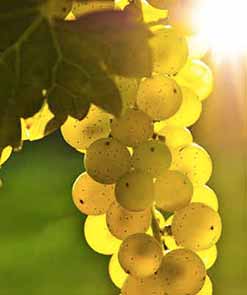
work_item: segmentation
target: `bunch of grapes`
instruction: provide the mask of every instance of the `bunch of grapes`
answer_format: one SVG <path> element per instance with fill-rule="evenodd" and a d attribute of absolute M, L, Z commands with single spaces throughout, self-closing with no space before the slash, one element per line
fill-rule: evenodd
<path fill-rule="evenodd" d="M 72 190 L 73 201 L 78 209 L 84 214 L 88 215 L 84 225 L 85 238 L 92 249 L 104 255 L 112 255 L 109 264 L 109 274 L 114 284 L 121 289 L 121 295 L 204 295 L 212 295 L 212 283 L 206 271 L 215 263 L 217 256 L 216 244 L 220 237 L 222 228 L 221 219 L 218 213 L 218 201 L 215 193 L 207 184 L 212 172 L 212 161 L 206 150 L 194 142 L 189 128 L 199 119 L 202 109 L 202 101 L 208 97 L 212 90 L 213 78 L 209 67 L 197 58 L 203 56 L 190 44 L 195 44 L 195 38 L 184 35 L 190 30 L 181 30 L 181 24 L 186 21 L 185 15 L 179 22 L 176 29 L 177 12 L 174 27 L 157 25 L 151 28 L 153 35 L 149 42 L 152 51 L 153 67 L 152 77 L 144 77 L 138 82 L 122 77 L 116 77 L 116 81 L 124 87 L 122 116 L 116 118 L 97 107 L 92 105 L 87 116 L 81 121 L 69 117 L 60 129 L 65 141 L 84 155 L 84 166 L 86 170 L 75 180 Z M 165 1 L 151 0 L 143 4 L 144 19 L 150 19 L 157 9 L 159 16 L 166 8 L 179 7 L 179 1 L 167 1 L 168 5 L 164 5 Z"/>

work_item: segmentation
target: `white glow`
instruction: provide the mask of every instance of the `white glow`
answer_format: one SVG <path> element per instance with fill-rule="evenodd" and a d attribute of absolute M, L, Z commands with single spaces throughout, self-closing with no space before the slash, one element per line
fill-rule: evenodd
<path fill-rule="evenodd" d="M 201 35 L 206 39 L 210 47 L 217 57 L 228 56 L 234 56 L 239 55 L 247 51 L 247 39 L 246 35 L 247 19 L 247 0 L 236 0 L 232 1 L 228 0 L 201 0 L 202 4 L 200 7 L 199 11 L 195 12 L 196 14 L 197 22 L 199 23 Z"/>

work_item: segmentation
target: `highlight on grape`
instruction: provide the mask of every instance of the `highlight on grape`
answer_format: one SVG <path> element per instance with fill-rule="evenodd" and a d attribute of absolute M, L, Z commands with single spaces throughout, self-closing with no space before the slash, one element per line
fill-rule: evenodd
<path fill-rule="evenodd" d="M 88 115 L 81 121 L 69 117 L 61 128 L 64 140 L 76 150 L 84 154 L 84 166 L 87 172 L 82 172 L 75 181 L 72 190 L 74 204 L 84 214 L 88 215 L 84 227 L 85 239 L 93 250 L 104 255 L 110 255 L 109 268 L 109 275 L 113 283 L 119 288 L 122 295 L 197 295 L 212 295 L 213 285 L 207 273 L 217 259 L 217 243 L 221 235 L 222 225 L 218 209 L 217 195 L 207 184 L 214 168 L 209 153 L 201 146 L 193 141 L 193 135 L 189 129 L 200 117 L 202 110 L 202 103 L 210 94 L 213 88 L 213 76 L 211 70 L 201 59 L 206 52 L 205 48 L 196 38 L 191 8 L 193 1 L 169 0 L 141 0 L 144 21 L 155 21 L 162 17 L 167 19 L 167 24 L 151 27 L 153 35 L 150 40 L 153 62 L 153 77 L 144 77 L 138 81 L 138 89 L 135 94 L 127 94 L 123 99 L 124 109 L 120 117 L 114 117 L 94 105 L 90 109 Z M 115 3 L 117 8 L 131 10 L 131 2 L 120 0 Z M 102 3 L 101 9 L 108 8 Z"/>

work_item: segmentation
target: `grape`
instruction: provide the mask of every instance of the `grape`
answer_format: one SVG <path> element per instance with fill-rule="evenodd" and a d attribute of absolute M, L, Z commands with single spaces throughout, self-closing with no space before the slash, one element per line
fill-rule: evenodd
<path fill-rule="evenodd" d="M 188 44 L 189 48 L 189 58 L 194 59 L 200 59 L 204 57 L 209 49 L 209 45 L 206 39 L 201 35 L 197 34 L 197 35 L 188 36 L 187 39 Z"/>
<path fill-rule="evenodd" d="M 97 216 L 88 216 L 86 219 L 84 226 L 84 230 L 85 238 L 89 246 L 96 252 L 105 255 L 111 255 L 116 252 L 117 252 L 121 244 L 121 240 L 119 240 L 113 236 L 110 232 L 107 227 L 106 220 L 106 216 L 104 215 L 99 215 Z"/>
<path fill-rule="evenodd" d="M 68 14 L 70 11 L 72 7 L 72 1 L 70 0 L 47 0 L 49 1 L 45 1 L 45 4 L 41 6 L 41 11 L 44 16 L 49 18 L 60 19 L 65 19 L 65 18 Z"/>
<path fill-rule="evenodd" d="M 149 295 L 153 294 L 158 295 L 162 295 L 166 294 L 165 291 L 164 286 L 164 282 L 163 282 L 161 277 L 157 276 L 156 272 L 155 274 L 144 278 L 139 278 L 131 276 L 128 277 L 124 283 L 121 292 L 122 295 Z"/>
<path fill-rule="evenodd" d="M 133 234 L 142 232 L 146 232 L 150 225 L 151 221 L 151 211 L 149 208 L 143 211 L 135 212 L 126 210 L 126 209 L 120 206 L 117 202 L 113 202 L 109 208 L 106 215 L 106 219 L 108 227 L 110 231 L 113 235 L 119 239 L 124 240 L 128 236 Z"/>
<path fill-rule="evenodd" d="M 161 174 L 165 173 L 171 164 L 171 154 L 167 146 L 163 143 L 154 139 L 142 144 L 135 148 L 132 157 L 132 165 L 136 170 L 145 172 L 150 173 L 154 178 Z"/>
<path fill-rule="evenodd" d="M 163 279 L 164 285 L 164 291 L 168 294 L 177 295 L 181 295 L 188 294 L 195 295 L 203 286 L 204 282 L 206 278 L 206 271 L 203 263 L 199 256 L 190 250 L 186 249 L 177 249 L 170 252 L 164 256 L 160 269 L 158 271 L 157 276 Z"/>
<path fill-rule="evenodd" d="M 218 213 L 211 208 L 201 203 L 191 203 L 190 205 L 182 209 L 176 211 L 172 222 L 172 233 L 178 245 L 197 251 L 204 250 L 209 248 L 216 244 L 220 237 L 222 228 L 221 219 Z"/>
<path fill-rule="evenodd" d="M 172 155 L 173 161 L 171 167 L 172 170 L 178 170 L 185 174 L 191 181 L 195 185 L 202 185 L 206 183 L 209 179 L 212 173 L 212 162 L 208 153 L 203 148 L 198 145 L 193 143 L 189 145 L 182 147 L 176 150 L 172 151 Z"/>
<path fill-rule="evenodd" d="M 101 138 L 107 137 L 110 133 L 110 123 L 111 115 L 107 113 L 99 108 L 93 105 L 92 104 L 87 115 L 83 120 L 78 120 L 69 116 L 68 118 L 61 128 L 62 135 L 65 141 L 70 145 L 76 149 L 82 151 L 88 148 L 90 144 L 97 140 Z"/>
<path fill-rule="evenodd" d="M 193 59 L 189 59 L 188 61 L 175 78 L 175 79 L 179 85 L 187 87 L 193 90 L 198 96 L 201 101 L 205 99 L 209 96 L 212 91 L 213 87 L 213 75 L 211 70 L 206 64 L 199 60 Z"/>
<path fill-rule="evenodd" d="M 190 89 L 186 87 L 181 87 L 183 98 L 182 103 L 180 107 L 176 113 L 173 116 L 166 120 L 167 125 L 169 125 L 181 127 L 188 127 L 194 124 L 199 118 L 201 114 L 202 108 L 202 104 L 197 95 Z"/>
<path fill-rule="evenodd" d="M 114 183 L 130 169 L 130 154 L 127 148 L 118 141 L 112 138 L 103 138 L 98 140 L 91 144 L 87 150 L 84 161 L 85 168 L 87 172 L 92 178 L 98 182 L 108 184 Z"/>
<path fill-rule="evenodd" d="M 157 73 L 162 74 L 174 75 L 178 73 L 180 69 L 184 66 L 187 60 L 188 54 L 188 47 L 186 39 L 178 34 L 174 28 L 168 27 L 164 27 L 160 29 L 153 32 L 154 36 L 151 37 L 149 42 L 152 54 L 153 62 L 153 72 Z"/>
<path fill-rule="evenodd" d="M 145 1 L 141 1 L 142 7 L 143 18 L 145 23 L 155 22 L 159 22 L 162 19 L 168 18 L 167 17 L 168 14 L 167 11 L 162 10 L 150 5 Z M 153 29 L 153 27 L 149 28 L 152 29 Z"/>
<path fill-rule="evenodd" d="M 208 277 L 210 276 L 206 276 L 205 282 L 202 288 L 197 295 L 212 295 L 213 293 L 213 286 L 210 278 Z"/>
<path fill-rule="evenodd" d="M 146 234 L 142 233 L 137 233 L 126 238 L 121 245 L 118 254 L 119 262 L 123 269 L 129 274 L 136 277 L 145 277 L 154 274 L 158 269 L 161 263 L 163 255 L 161 246 L 159 244 L 154 238 Z"/>
<path fill-rule="evenodd" d="M 210 269 L 214 264 L 217 258 L 217 249 L 216 245 L 215 245 L 210 248 L 205 250 L 195 252 L 197 253 L 197 254 L 202 260 L 204 264 L 206 269 Z"/>
<path fill-rule="evenodd" d="M 132 211 L 142 211 L 148 208 L 152 205 L 154 198 L 154 186 L 152 176 L 147 173 L 136 171 L 131 171 L 123 176 L 116 184 L 115 191 L 116 198 L 119 204 L 126 209 Z"/>
<path fill-rule="evenodd" d="M 139 110 L 133 109 L 128 109 L 121 118 L 113 118 L 111 126 L 111 135 L 127 146 L 134 146 L 138 145 L 147 140 L 153 135 L 153 124 L 151 119 L 143 112 Z"/>
<path fill-rule="evenodd" d="M 162 129 L 161 124 L 160 126 L 156 126 L 154 127 L 158 129 L 157 134 L 161 136 L 163 141 L 164 141 L 171 151 L 171 149 L 176 149 L 182 146 L 190 144 L 193 142 L 193 138 L 191 133 L 189 129 L 183 127 L 171 126 L 164 126 Z M 166 121 L 162 121 L 160 123 L 164 122 Z M 158 128 L 161 127 L 160 129 Z"/>
<path fill-rule="evenodd" d="M 112 9 L 114 8 L 114 1 L 112 0 L 85 0 L 83 1 L 75 1 L 73 4 L 72 11 L 76 18 L 78 18 L 83 15 L 94 12 L 103 10 Z"/>
<path fill-rule="evenodd" d="M 194 186 L 194 192 L 192 198 L 192 202 L 198 202 L 203 203 L 210 207 L 216 211 L 218 211 L 218 200 L 216 195 L 214 191 L 209 187 L 205 185 L 200 185 L 202 186 Z"/>
<path fill-rule="evenodd" d="M 77 178 L 73 185 L 72 192 L 73 199 L 74 203 L 79 210 L 83 213 L 89 215 L 97 215 L 104 214 L 107 210 L 115 198 L 115 192 L 114 194 L 115 186 L 113 185 L 108 185 L 99 183 L 93 180 L 88 174 L 84 172 Z"/>
<path fill-rule="evenodd" d="M 137 95 L 137 106 L 154 120 L 163 120 L 168 118 L 175 114 L 179 108 L 182 102 L 182 94 L 180 89 L 176 82 L 172 79 L 168 77 L 159 75 L 156 75 L 151 78 L 144 78 L 140 83 Z"/>
<path fill-rule="evenodd" d="M 186 206 L 190 203 L 192 197 L 193 191 L 193 186 L 189 179 L 184 175 L 178 171 L 168 171 L 161 175 L 156 179 L 154 187 L 155 189 L 155 199 L 157 207 L 163 209 L 163 210 L 172 212 L 180 209 Z"/>
<path fill-rule="evenodd" d="M 169 6 L 170 5 L 174 3 L 176 3 L 177 0 L 146 0 L 150 5 L 158 9 L 165 10 L 167 10 Z"/>
<path fill-rule="evenodd" d="M 123 285 L 128 276 L 126 272 L 122 269 L 121 265 L 119 264 L 118 255 L 117 253 L 114 253 L 111 258 L 109 263 L 109 267 L 108 269 L 110 277 L 112 281 L 118 288 L 122 288 Z"/>
<path fill-rule="evenodd" d="M 12 148 L 11 146 L 7 146 L 1 151 L 0 156 L 0 166 L 8 160 L 12 152 Z"/>

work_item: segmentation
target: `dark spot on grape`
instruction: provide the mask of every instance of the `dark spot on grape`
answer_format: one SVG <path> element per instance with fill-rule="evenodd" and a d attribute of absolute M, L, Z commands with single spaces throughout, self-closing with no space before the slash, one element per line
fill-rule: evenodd
<path fill-rule="evenodd" d="M 81 199 L 79 200 L 80 204 L 84 204 L 84 201 Z"/>
<path fill-rule="evenodd" d="M 150 149 L 151 152 L 154 152 L 156 150 L 154 149 L 156 148 L 152 147 Z"/>
<path fill-rule="evenodd" d="M 129 183 L 127 181 L 125 185 L 127 186 L 125 187 L 129 187 Z"/>
<path fill-rule="evenodd" d="M 174 87 L 173 91 L 176 95 L 177 91 Z"/>
<path fill-rule="evenodd" d="M 212 226 L 211 225 L 210 230 L 214 230 L 214 226 Z"/>

